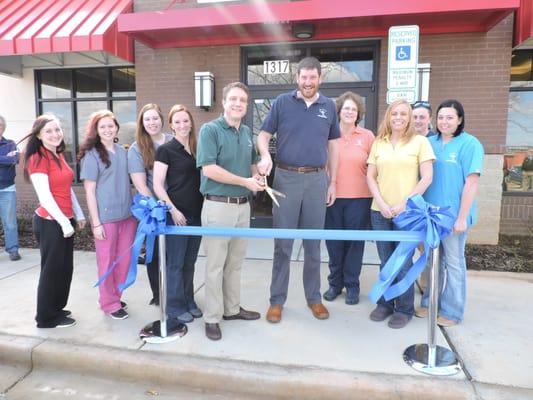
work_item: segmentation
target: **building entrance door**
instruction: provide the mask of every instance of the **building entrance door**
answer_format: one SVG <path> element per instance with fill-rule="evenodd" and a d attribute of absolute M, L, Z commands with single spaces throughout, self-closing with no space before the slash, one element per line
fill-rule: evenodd
<path fill-rule="evenodd" d="M 366 109 L 366 114 L 360 125 L 375 132 L 377 116 L 377 83 L 378 47 L 378 43 L 344 42 L 335 44 L 315 44 L 305 46 L 301 44 L 282 46 L 255 46 L 243 48 L 243 81 L 247 83 L 250 89 L 250 98 L 247 115 L 245 120 L 248 126 L 252 127 L 254 135 L 258 135 L 263 121 L 270 110 L 272 103 L 278 95 L 296 89 L 295 75 L 297 63 L 301 58 L 311 55 L 317 57 L 321 62 L 323 82 L 320 87 L 320 93 L 334 100 L 343 93 L 347 91 L 352 91 L 364 98 Z M 262 192 L 256 195 L 252 204 L 252 226 L 259 227 L 272 227 L 272 201 L 266 193 Z M 286 70 L 274 74 L 268 73 L 263 61 L 277 61 L 286 62 Z M 269 147 L 274 163 L 276 158 L 276 137 L 274 136 Z M 273 181 L 273 173 L 267 178 L 270 186 Z"/>

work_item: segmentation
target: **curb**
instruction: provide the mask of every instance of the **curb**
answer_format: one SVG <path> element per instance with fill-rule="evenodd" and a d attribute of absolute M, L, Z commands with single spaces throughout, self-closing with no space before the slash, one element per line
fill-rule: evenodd
<path fill-rule="evenodd" d="M 33 348 L 33 370 L 51 369 L 82 373 L 119 381 L 125 380 L 170 386 L 184 386 L 214 391 L 220 393 L 232 393 L 251 396 L 283 399 L 300 398 L 321 400 L 330 399 L 373 399 L 378 400 L 405 399 L 414 400 L 431 398 L 436 399 L 474 399 L 478 398 L 472 385 L 466 380 L 434 379 L 396 375 L 368 373 L 364 372 L 356 373 L 338 370 L 303 367 L 283 367 L 270 364 L 201 357 L 195 356 L 171 355 L 154 351 L 128 350 L 102 346 L 89 346 L 52 340 L 47 340 Z"/>

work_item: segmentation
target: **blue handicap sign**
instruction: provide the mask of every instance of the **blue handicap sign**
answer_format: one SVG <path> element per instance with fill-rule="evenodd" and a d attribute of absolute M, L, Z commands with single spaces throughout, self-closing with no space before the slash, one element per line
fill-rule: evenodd
<path fill-rule="evenodd" d="M 410 60 L 411 56 L 411 46 L 398 46 L 396 49 L 396 60 L 399 61 L 406 61 Z"/>

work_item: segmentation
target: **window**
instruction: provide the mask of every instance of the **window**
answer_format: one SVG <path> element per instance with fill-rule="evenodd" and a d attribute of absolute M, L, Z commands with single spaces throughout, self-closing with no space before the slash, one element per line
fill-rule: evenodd
<path fill-rule="evenodd" d="M 86 126 L 89 117 L 92 112 L 103 109 L 109 109 L 114 112 L 120 125 L 119 136 L 119 143 L 127 146 L 134 142 L 136 114 L 135 69 L 131 67 L 120 67 L 118 68 L 94 68 L 72 69 L 44 70 L 36 71 L 37 99 L 37 107 L 39 114 L 46 113 L 53 113 L 60 119 L 64 133 L 66 146 L 65 157 L 67 161 L 76 172 L 76 177 L 79 177 L 79 169 L 75 159 L 80 144 L 83 140 Z"/>
<path fill-rule="evenodd" d="M 533 50 L 518 50 L 513 52 L 511 67 L 511 84 L 509 98 L 506 145 L 506 152 L 504 156 L 504 189 L 508 191 L 533 194 L 533 67 Z"/>

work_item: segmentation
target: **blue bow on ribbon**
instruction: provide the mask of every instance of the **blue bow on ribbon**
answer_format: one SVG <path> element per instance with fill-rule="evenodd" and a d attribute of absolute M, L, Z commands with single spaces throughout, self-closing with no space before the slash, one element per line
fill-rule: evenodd
<path fill-rule="evenodd" d="M 433 249 L 438 247 L 441 240 L 451 232 L 456 218 L 449 210 L 450 207 L 439 207 L 428 204 L 420 195 L 414 195 L 407 200 L 406 210 L 393 219 L 394 224 L 401 230 L 425 232 L 424 251 L 401 280 L 393 284 L 395 279 L 405 264 L 411 261 L 418 243 L 410 242 L 400 242 L 380 272 L 378 281 L 369 293 L 369 298 L 375 303 L 382 295 L 386 301 L 397 297 L 406 292 L 416 280 L 426 266 L 429 248 Z"/>
<path fill-rule="evenodd" d="M 118 263 L 127 253 L 131 251 L 131 259 L 127 277 L 124 282 L 117 287 L 122 291 L 132 285 L 136 281 L 138 259 L 142 246 L 145 241 L 146 255 L 145 259 L 147 264 L 152 261 L 155 241 L 156 236 L 166 232 L 166 213 L 169 207 L 156 201 L 154 198 L 144 196 L 137 194 L 134 198 L 131 209 L 132 213 L 139 221 L 137 228 L 136 235 L 132 246 L 118 258 L 114 262 L 108 270 L 98 281 L 94 286 L 99 286 L 108 276 L 114 269 Z"/>

